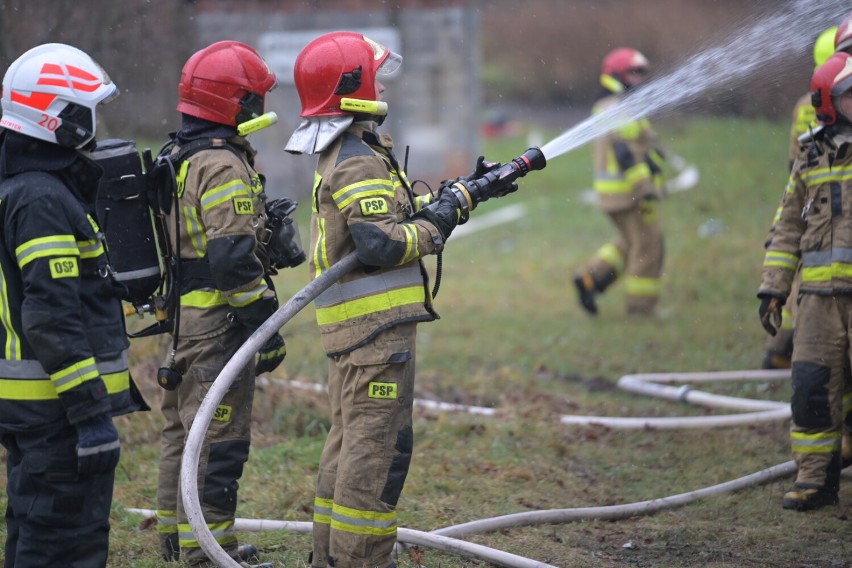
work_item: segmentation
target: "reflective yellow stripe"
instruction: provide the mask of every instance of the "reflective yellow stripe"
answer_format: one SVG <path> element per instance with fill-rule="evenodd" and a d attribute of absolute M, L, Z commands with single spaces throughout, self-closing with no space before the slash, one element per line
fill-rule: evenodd
<path fill-rule="evenodd" d="M 793 317 L 792 313 L 790 309 L 785 307 L 786 308 L 782 308 L 782 320 L 781 329 L 786 330 L 793 330 Z"/>
<path fill-rule="evenodd" d="M 233 530 L 234 520 L 221 523 L 211 524 L 207 524 L 208 528 L 213 535 L 216 542 L 223 546 L 237 543 L 237 537 Z M 185 548 L 201 548 L 189 523 L 178 523 L 179 543 L 180 547 Z"/>
<path fill-rule="evenodd" d="M 231 294 L 227 297 L 229 305 L 236 307 L 244 307 L 259 299 L 268 288 L 265 282 L 262 282 L 252 290 Z"/>
<path fill-rule="evenodd" d="M 339 209 L 343 209 L 353 201 L 357 199 L 374 196 L 380 196 L 394 199 L 395 195 L 392 182 L 387 179 L 369 179 L 345 186 L 332 194 L 332 198 Z"/>
<path fill-rule="evenodd" d="M 205 191 L 201 198 L 200 203 L 203 210 L 207 211 L 218 205 L 228 202 L 237 197 L 251 197 L 251 193 L 242 179 L 236 179 Z"/>
<path fill-rule="evenodd" d="M 625 281 L 625 288 L 628 295 L 635 296 L 639 296 L 656 297 L 660 295 L 661 287 L 661 281 L 657 278 L 647 278 L 632 276 L 628 276 Z"/>
<path fill-rule="evenodd" d="M 199 308 L 210 308 L 218 306 L 227 305 L 228 301 L 226 297 L 221 291 L 215 290 L 210 291 L 204 290 L 196 290 L 180 296 L 180 303 L 181 307 Z"/>
<path fill-rule="evenodd" d="M 318 171 L 315 171 L 314 176 L 314 180 L 312 188 L 312 212 L 317 214 L 318 210 L 318 204 L 317 202 L 318 198 L 317 194 L 317 190 L 320 185 L 322 181 L 322 177 Z"/>
<path fill-rule="evenodd" d="M 630 185 L 632 186 L 640 181 L 651 178 L 651 170 L 647 163 L 643 162 L 628 168 L 625 172 L 625 178 Z"/>
<path fill-rule="evenodd" d="M 808 171 L 803 177 L 806 184 L 811 187 L 833 181 L 846 181 L 852 179 L 852 165 L 846 165 L 829 168 L 819 168 Z"/>
<path fill-rule="evenodd" d="M 355 534 L 378 536 L 396 535 L 397 515 L 395 511 L 387 512 L 365 511 L 342 506 L 335 503 L 332 507 L 332 513 L 331 528 L 337 530 Z"/>
<path fill-rule="evenodd" d="M 406 242 L 405 252 L 402 259 L 398 264 L 401 265 L 406 263 L 418 257 L 418 234 L 417 227 L 410 223 L 403 223 L 401 225 L 405 232 Z"/>
<path fill-rule="evenodd" d="M 809 453 L 831 453 L 840 449 L 841 439 L 841 434 L 838 432 L 834 432 L 811 434 L 807 434 L 799 432 L 790 432 L 791 448 L 794 453 L 806 454 Z"/>
<path fill-rule="evenodd" d="M 317 497 L 315 497 L 314 504 L 314 508 L 313 521 L 317 523 L 326 524 L 331 524 L 331 517 L 333 504 L 333 500 Z"/>
<path fill-rule="evenodd" d="M 94 240 L 89 240 L 87 241 L 77 241 L 77 247 L 81 258 L 96 258 L 105 253 L 100 241 Z"/>
<path fill-rule="evenodd" d="M 75 239 L 73 235 L 55 235 L 51 236 L 37 238 L 26 242 L 16 248 L 15 252 L 19 267 L 22 268 L 30 262 L 36 259 L 51 256 L 79 256 L 80 253 Z"/>
<path fill-rule="evenodd" d="M 178 534 L 178 528 L 176 511 L 172 510 L 156 510 L 157 524 L 157 532 L 165 534 Z"/>
<path fill-rule="evenodd" d="M 207 251 L 207 239 L 205 231 L 198 212 L 194 207 L 184 206 L 184 215 L 187 233 L 190 239 L 192 246 L 199 258 L 205 258 Z"/>
<path fill-rule="evenodd" d="M 415 211 L 419 211 L 424 207 L 432 202 L 432 194 L 427 194 L 425 195 L 415 197 Z"/>
<path fill-rule="evenodd" d="M 794 270 L 797 268 L 800 259 L 798 255 L 779 251 L 770 250 L 766 252 L 763 264 L 764 267 L 770 267 L 774 266 Z"/>
<path fill-rule="evenodd" d="M 5 336 L 4 355 L 6 360 L 20 360 L 22 356 L 20 339 L 15 330 L 12 323 L 11 312 L 5 275 L 0 265 L 0 320 L 5 330 Z"/>
<path fill-rule="evenodd" d="M 345 302 L 341 304 L 317 309 L 317 321 L 320 326 L 338 323 L 373 313 L 377 313 L 401 306 L 425 302 L 425 292 L 423 286 L 411 286 Z"/>
<path fill-rule="evenodd" d="M 87 381 L 97 378 L 99 374 L 93 357 L 90 357 L 74 364 L 50 375 L 51 382 L 55 388 L 57 393 L 62 393 Z"/>
<path fill-rule="evenodd" d="M 176 191 L 178 197 L 182 197 L 185 190 L 186 179 L 190 163 L 189 160 L 184 160 L 181 164 L 179 172 L 176 175 Z"/>
<path fill-rule="evenodd" d="M 824 266 L 810 267 L 806 266 L 802 267 L 801 274 L 802 282 L 828 282 L 835 278 L 852 278 L 852 264 L 844 263 L 833 263 L 829 266 Z"/>
<path fill-rule="evenodd" d="M 598 257 L 608 264 L 617 275 L 623 271 L 625 264 L 625 258 L 622 252 L 613 243 L 607 243 L 600 248 L 596 253 Z"/>
<path fill-rule="evenodd" d="M 318 236 L 314 252 L 315 277 L 318 277 L 322 272 L 330 267 L 329 263 L 328 254 L 326 247 L 326 223 L 325 219 L 317 217 L 317 230 Z"/>
<path fill-rule="evenodd" d="M 600 77 L 600 83 L 604 88 L 613 93 L 620 93 L 624 91 L 624 87 L 621 82 L 609 75 L 603 74 Z"/>

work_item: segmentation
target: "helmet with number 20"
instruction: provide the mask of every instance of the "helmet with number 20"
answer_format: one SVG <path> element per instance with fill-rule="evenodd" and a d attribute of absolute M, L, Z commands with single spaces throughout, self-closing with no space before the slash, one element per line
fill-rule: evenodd
<path fill-rule="evenodd" d="M 22 134 L 70 148 L 83 148 L 95 138 L 97 122 L 96 107 L 113 99 L 119 94 L 117 87 L 102 68 L 86 53 L 74 47 L 63 44 L 52 43 L 38 46 L 24 53 L 9 66 L 3 79 L 2 102 L 2 116 L 0 126 Z"/>

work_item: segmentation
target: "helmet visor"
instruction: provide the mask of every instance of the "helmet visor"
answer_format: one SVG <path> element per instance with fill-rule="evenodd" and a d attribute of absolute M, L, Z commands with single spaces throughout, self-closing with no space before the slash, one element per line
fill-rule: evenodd
<path fill-rule="evenodd" d="M 373 51 L 374 60 L 380 62 L 379 66 L 376 71 L 376 75 L 386 77 L 392 75 L 398 71 L 402 63 L 402 56 L 388 49 L 383 45 L 365 36 L 362 36 L 365 42 L 369 44 Z"/>

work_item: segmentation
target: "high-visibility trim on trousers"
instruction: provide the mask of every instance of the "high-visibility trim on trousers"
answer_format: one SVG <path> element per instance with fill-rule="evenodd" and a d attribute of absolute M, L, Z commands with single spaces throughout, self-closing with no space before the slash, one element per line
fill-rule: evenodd
<path fill-rule="evenodd" d="M 216 524 L 206 524 L 217 543 L 223 546 L 236 543 L 237 537 L 234 531 L 234 520 Z M 189 523 L 178 523 L 179 544 L 181 548 L 201 548 Z"/>
<path fill-rule="evenodd" d="M 332 504 L 331 529 L 362 535 L 383 536 L 395 534 L 397 529 L 397 515 L 395 511 L 389 512 L 364 511 L 336 504 Z"/>
<path fill-rule="evenodd" d="M 807 434 L 793 431 L 790 436 L 792 451 L 795 453 L 823 453 L 827 454 L 840 450 L 841 440 L 841 432 L 824 432 L 813 434 Z"/>

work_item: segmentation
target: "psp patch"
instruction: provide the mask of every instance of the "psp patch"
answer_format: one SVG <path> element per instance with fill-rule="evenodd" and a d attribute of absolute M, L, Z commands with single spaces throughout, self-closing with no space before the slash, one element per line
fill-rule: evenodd
<path fill-rule="evenodd" d="M 389 212 L 389 208 L 386 200 L 381 197 L 362 199 L 360 202 L 361 213 L 366 216 L 380 214 L 385 214 Z"/>
<path fill-rule="evenodd" d="M 239 215 L 254 215 L 254 206 L 252 198 L 234 198 L 233 201 L 235 213 Z"/>
<path fill-rule="evenodd" d="M 374 382 L 370 382 L 368 386 L 368 397 L 382 399 L 397 399 L 397 383 Z"/>
<path fill-rule="evenodd" d="M 219 405 L 216 409 L 214 414 L 213 419 L 214 420 L 222 422 L 227 422 L 231 421 L 232 415 L 233 410 L 231 406 L 227 405 Z"/>
<path fill-rule="evenodd" d="M 76 257 L 57 257 L 49 261 L 50 272 L 52 279 L 75 277 L 79 277 L 79 269 L 77 259 Z"/>

